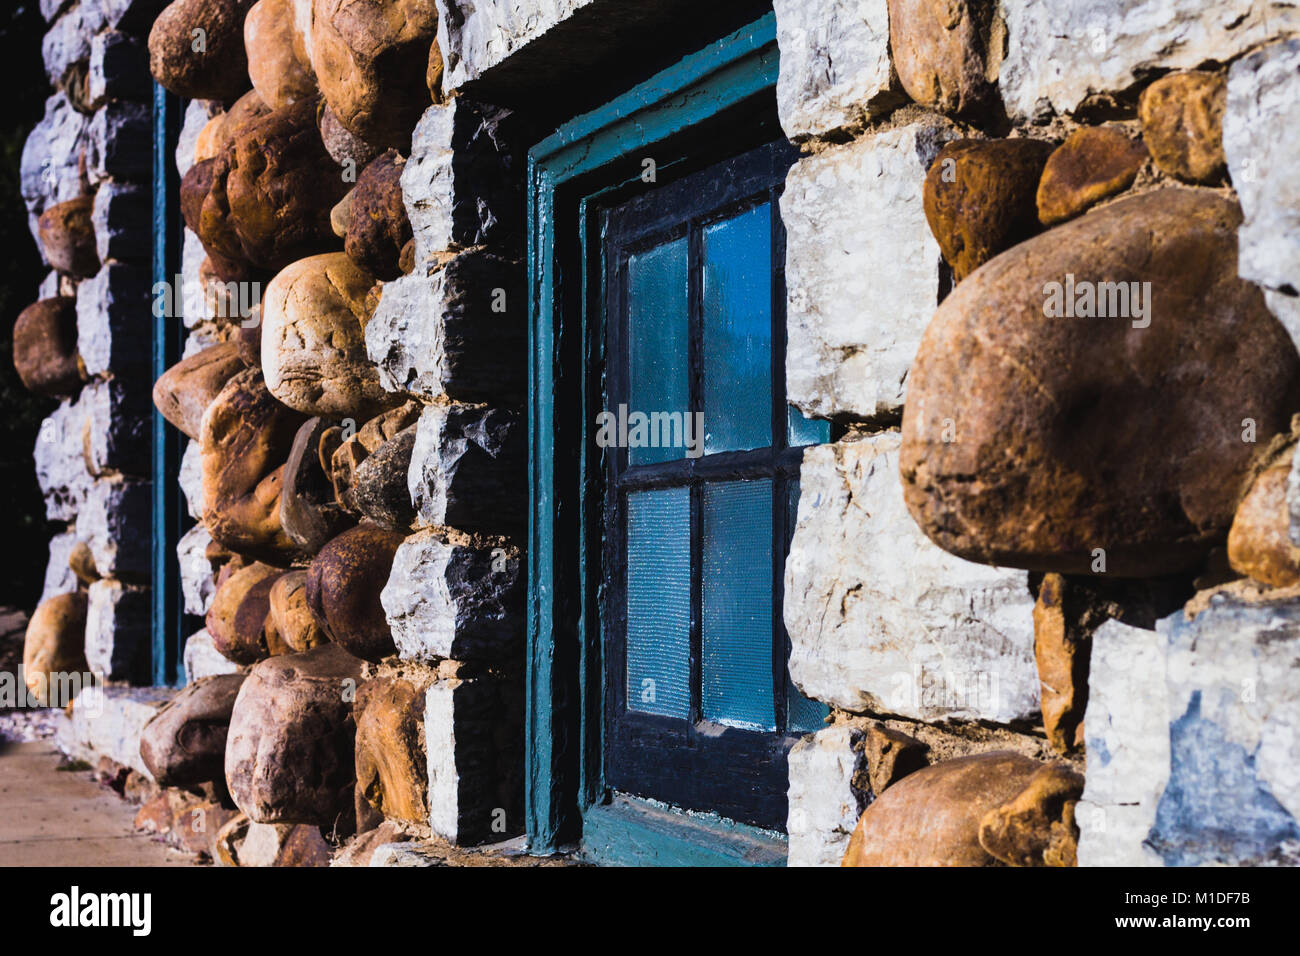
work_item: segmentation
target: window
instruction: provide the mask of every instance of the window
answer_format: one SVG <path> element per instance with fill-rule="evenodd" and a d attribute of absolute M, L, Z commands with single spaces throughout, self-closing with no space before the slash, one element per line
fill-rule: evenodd
<path fill-rule="evenodd" d="M 601 211 L 607 347 L 605 407 L 620 429 L 618 446 L 607 449 L 604 511 L 604 630 L 606 674 L 605 772 L 611 788 L 770 827 L 784 827 L 787 781 L 785 755 L 791 736 L 819 728 L 826 709 L 800 696 L 787 677 L 788 645 L 781 619 L 781 580 L 798 494 L 800 446 L 828 439 L 829 424 L 807 420 L 784 401 L 784 237 L 777 202 L 784 177 L 798 152 L 781 139 Z"/>
<path fill-rule="evenodd" d="M 785 826 L 786 752 L 795 735 L 817 726 L 823 711 L 790 688 L 780 613 L 782 571 L 797 494 L 799 446 L 827 438 L 827 425 L 792 416 L 784 397 L 783 237 L 776 200 L 794 153 L 784 142 L 776 117 L 774 89 L 780 63 L 771 13 L 561 127 L 529 151 L 530 473 L 526 785 L 529 849 L 543 853 L 579 839 L 586 857 L 604 862 L 780 863 L 785 849 L 763 829 Z M 597 419 L 621 406 L 627 433 L 611 444 Z M 650 442 L 630 419 L 636 411 L 661 414 Z M 704 416 L 698 443 L 684 449 L 687 412 Z M 676 441 L 662 437 L 675 412 L 681 433 Z M 711 812 L 688 815 L 664 809 L 662 804 Z M 649 157 L 658 181 L 642 179 Z"/>

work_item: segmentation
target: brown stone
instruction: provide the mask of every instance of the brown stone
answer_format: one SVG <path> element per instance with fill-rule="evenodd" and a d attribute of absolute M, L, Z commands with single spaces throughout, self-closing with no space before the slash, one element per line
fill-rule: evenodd
<path fill-rule="evenodd" d="M 231 101 L 248 87 L 248 62 L 244 48 L 243 20 L 253 0 L 175 0 L 158 15 L 151 29 L 148 40 L 151 73 L 160 84 L 173 93 L 186 98 Z"/>
<path fill-rule="evenodd" d="M 264 274 L 243 262 L 209 254 L 200 265 L 199 280 L 203 291 L 205 308 L 218 324 L 239 326 L 241 330 L 249 324 L 256 324 L 256 314 L 260 315 L 258 302 Z"/>
<path fill-rule="evenodd" d="M 1065 754 L 1082 747 L 1087 694 L 1088 663 L 1091 645 L 1091 633 L 1080 633 L 1067 606 L 1068 582 L 1064 575 L 1049 572 L 1042 580 L 1033 613 L 1036 661 L 1040 682 L 1044 728 L 1049 742 L 1055 751 Z"/>
<path fill-rule="evenodd" d="M 330 639 L 361 659 L 376 662 L 395 653 L 396 649 L 380 598 L 380 593 L 386 584 L 396 550 L 404 539 L 403 535 L 368 523 L 364 523 L 341 534 L 326 545 L 314 559 L 309 569 L 306 588 L 308 604 L 314 616 Z"/>
<path fill-rule="evenodd" d="M 403 275 L 408 275 L 413 273 L 415 268 L 415 245 L 413 237 L 403 247 L 399 259 L 399 269 Z"/>
<path fill-rule="evenodd" d="M 160 414 L 170 423 L 195 441 L 200 439 L 203 414 L 233 376 L 245 369 L 235 344 L 228 342 L 211 346 L 184 359 L 166 371 L 156 382 L 153 389 L 153 401 Z"/>
<path fill-rule="evenodd" d="M 336 236 L 340 238 L 346 238 L 349 223 L 351 216 L 351 205 L 355 192 L 355 186 L 331 209 L 331 227 Z"/>
<path fill-rule="evenodd" d="M 265 630 L 269 607 L 269 595 L 272 584 L 284 572 L 258 561 L 233 572 L 218 583 L 205 623 L 216 650 L 229 660 L 241 665 L 250 665 L 271 656 Z"/>
<path fill-rule="evenodd" d="M 244 680 L 242 672 L 209 677 L 189 684 L 152 716 L 140 734 L 140 756 L 158 784 L 163 787 L 191 787 L 223 779 L 225 746 L 230 719 L 236 697 Z"/>
<path fill-rule="evenodd" d="M 46 259 L 52 268 L 79 278 L 89 278 L 100 269 L 92 217 L 94 196 L 84 195 L 77 198 L 49 206 L 40 215 L 37 222 L 39 240 Z"/>
<path fill-rule="evenodd" d="M 203 414 L 200 441 L 205 525 L 214 540 L 230 551 L 285 566 L 302 555 L 296 543 L 284 533 L 279 517 L 282 466 L 303 417 L 275 400 L 266 389 L 259 371 L 248 369 L 233 376 Z"/>
<path fill-rule="evenodd" d="M 425 696 L 422 689 L 406 680 L 394 678 L 379 678 L 367 682 L 359 688 L 356 703 L 356 760 L 357 786 L 368 802 L 386 817 L 423 824 L 428 820 L 428 765 L 422 738 Z"/>
<path fill-rule="evenodd" d="M 336 500 L 341 507 L 356 515 L 365 513 L 357 496 L 358 471 L 369 456 L 396 438 L 399 434 L 417 423 L 421 410 L 418 402 L 408 401 L 369 420 L 350 439 L 342 440 L 342 430 L 335 428 L 322 433 L 321 444 L 322 461 L 327 462 Z M 393 494 L 400 494 L 393 484 L 393 466 L 399 463 L 403 454 L 402 445 L 392 448 L 386 465 L 368 476 L 368 494 L 374 504 L 375 496 L 383 493 L 395 514 L 401 513 L 401 503 L 392 499 Z M 404 453 L 409 466 L 410 451 Z"/>
<path fill-rule="evenodd" d="M 314 0 L 311 34 L 312 53 L 320 89 L 331 110 L 354 135 L 379 147 L 407 148 L 413 127 L 431 101 L 427 83 L 430 46 L 436 40 L 437 12 L 433 0 L 394 0 L 380 5 L 366 0 Z"/>
<path fill-rule="evenodd" d="M 53 397 L 71 397 L 79 391 L 83 382 L 83 367 L 78 354 L 75 297 L 59 296 L 40 300 L 28 306 L 18 315 L 13 328 L 13 363 L 26 389 L 37 394 Z"/>
<path fill-rule="evenodd" d="M 375 159 L 361 172 L 348 204 L 345 252 L 359 265 L 380 279 L 391 280 L 402 274 L 399 263 L 402 249 L 412 238 L 412 230 L 403 200 L 400 179 L 406 161 L 394 150 L 390 149 Z"/>
<path fill-rule="evenodd" d="M 57 675 L 85 674 L 88 669 L 84 651 L 88 603 L 87 592 L 79 591 L 52 596 L 39 604 L 28 622 L 23 649 L 23 670 L 25 686 L 41 706 L 66 706 L 71 700 L 56 699 L 65 695 L 64 681 Z"/>
<path fill-rule="evenodd" d="M 323 434 L 332 427 L 326 419 L 317 417 L 307 421 L 299 428 L 285 466 L 282 491 L 280 517 L 285 532 L 308 554 L 315 554 L 330 540 L 355 524 L 356 519 L 337 503 L 332 482 L 320 460 L 320 446 Z"/>
<path fill-rule="evenodd" d="M 88 586 L 101 578 L 95 563 L 93 553 L 88 543 L 84 541 L 77 541 L 69 556 L 69 566 L 78 581 L 79 585 Z"/>
<path fill-rule="evenodd" d="M 997 103 L 995 83 L 1001 58 L 1000 45 L 990 49 L 989 38 L 996 12 L 996 4 L 983 0 L 888 0 L 890 47 L 894 66 L 904 90 L 917 103 L 951 115 L 969 116 L 986 111 Z"/>
<path fill-rule="evenodd" d="M 261 307 L 260 302 L 250 312 L 249 321 L 241 324 L 233 338 L 240 358 L 246 368 L 261 371 Z"/>
<path fill-rule="evenodd" d="M 329 210 L 349 189 L 322 143 L 316 124 L 316 100 L 306 99 L 275 110 L 243 127 L 224 156 L 227 166 L 224 188 L 230 215 L 243 255 L 239 257 L 259 267 L 275 272 L 304 257 L 329 250 L 337 243 L 329 225 Z"/>
<path fill-rule="evenodd" d="M 326 642 L 327 638 L 312 614 L 306 600 L 306 587 L 307 573 L 304 569 L 284 573 L 274 581 L 269 594 L 270 609 L 267 629 L 274 629 L 279 640 L 294 652 L 307 651 Z"/>
<path fill-rule="evenodd" d="M 855 786 L 877 796 L 899 780 L 927 765 L 928 746 L 907 734 L 884 725 L 874 722 L 863 728 L 861 741 L 854 746 L 861 749 L 867 761 L 867 776 L 865 780 L 854 780 Z"/>
<path fill-rule="evenodd" d="M 925 216 L 947 262 L 952 266 L 954 279 L 959 281 L 991 258 L 1040 231 L 1036 197 L 1039 178 L 1054 144 L 1039 140 L 1022 138 L 990 140 L 957 140 L 944 145 L 926 175 L 923 198 Z"/>
<path fill-rule="evenodd" d="M 364 515 L 383 527 L 399 531 L 409 531 L 417 516 L 408 485 L 408 474 L 416 438 L 417 426 L 413 424 L 400 432 L 357 465 L 352 476 L 351 495 L 358 510 Z"/>
<path fill-rule="evenodd" d="M 1063 786 L 1044 786 L 1039 774 L 1050 772 L 1053 784 L 1065 770 L 1057 771 L 1031 758 L 1006 750 L 947 760 L 912 773 L 885 790 L 861 815 L 843 860 L 843 866 L 993 866 L 1005 861 L 985 847 L 982 836 L 1000 853 L 1019 850 L 1018 861 L 1045 863 L 1044 855 L 1035 859 L 1031 851 L 1045 842 L 1053 848 L 1052 861 L 1064 856 L 1054 824 L 1072 832 L 1072 804 L 1068 821 L 1062 818 L 1063 807 L 1056 806 Z M 1042 822 L 1047 824 L 1049 839 L 1044 842 Z M 1081 792 L 1082 779 L 1072 774 Z"/>
<path fill-rule="evenodd" d="M 329 154 L 339 166 L 350 165 L 353 171 L 362 169 L 383 150 L 383 147 L 372 145 L 356 136 L 343 125 L 332 110 L 326 106 L 320 110 L 318 117 L 318 126 L 323 144 Z"/>
<path fill-rule="evenodd" d="M 1074 217 L 1100 201 L 1128 189 L 1148 156 L 1147 150 L 1141 141 L 1131 139 L 1120 129 L 1113 127 L 1087 127 L 1075 131 L 1048 158 L 1038 187 L 1037 202 L 1039 218 L 1044 225 L 1052 225 Z"/>
<path fill-rule="evenodd" d="M 1300 405 L 1300 356 L 1254 285 L 1237 278 L 1238 206 L 1213 193 L 1173 187 L 1127 198 L 1010 249 L 956 287 L 937 311 L 924 335 L 910 373 L 899 467 L 909 511 L 934 543 L 963 558 L 1002 566 L 1087 575 L 1100 571 L 1123 577 L 1148 577 L 1194 569 L 1224 538 L 1258 450 L 1289 429 L 1291 415 Z M 1101 283 L 1148 283 L 1141 310 L 1129 302 L 1128 317 L 1079 317 L 1079 308 Z M 1125 311 L 1114 284 L 1100 293 L 1109 314 Z M 1056 314 L 1072 283 L 1075 318 Z M 1242 441 L 1242 421 L 1254 420 L 1257 444 Z"/>
<path fill-rule="evenodd" d="M 437 41 L 430 44 L 425 78 L 426 86 L 433 103 L 438 104 L 443 103 L 445 99 L 442 88 L 442 81 L 445 69 L 444 59 Z"/>
<path fill-rule="evenodd" d="M 251 82 L 263 100 L 273 108 L 279 108 L 319 94 L 310 62 L 300 59 L 302 41 L 296 32 L 292 0 L 259 0 L 249 8 L 244 24 L 244 40 L 248 58 L 248 71 Z"/>
<path fill-rule="evenodd" d="M 222 867 L 239 867 L 238 850 L 252 823 L 241 810 L 224 823 L 216 833 L 212 842 L 212 855 L 215 865 Z"/>
<path fill-rule="evenodd" d="M 353 817 L 355 727 L 351 701 L 361 677 L 361 664 L 337 644 L 326 644 L 306 652 L 271 658 L 252 667 L 236 702 L 230 726 L 225 759 L 226 780 L 233 801 L 255 823 L 301 823 L 331 828 Z"/>
<path fill-rule="evenodd" d="M 1300 549 L 1290 540 L 1290 513 L 1287 500 L 1287 486 L 1292 457 L 1288 454 L 1260 474 L 1237 509 L 1228 536 L 1228 559 L 1234 571 L 1274 587 L 1289 587 L 1300 583 Z"/>
<path fill-rule="evenodd" d="M 380 383 L 378 370 L 367 354 L 364 331 L 374 308 L 368 294 L 376 279 L 344 254 L 335 252 L 304 258 L 282 270 L 267 286 L 262 302 L 261 363 L 268 389 L 280 402 L 305 414 L 365 420 L 401 401 L 400 396 L 386 391 Z"/>
<path fill-rule="evenodd" d="M 1004 805 L 988 812 L 980 823 L 979 842 L 990 855 L 1009 866 L 1027 867 L 1031 866 L 1072 867 L 1077 865 L 1078 828 L 1075 819 L 1075 808 L 1082 795 L 1084 778 L 1060 762 L 1043 766 L 1034 773 L 1020 794 Z"/>
<path fill-rule="evenodd" d="M 1162 171 L 1189 183 L 1213 183 L 1222 179 L 1226 166 L 1222 142 L 1222 121 L 1226 103 L 1226 80 L 1223 74 L 1195 71 L 1173 74 L 1157 80 L 1143 92 L 1138 106 L 1144 139 L 1156 164 Z"/>
<path fill-rule="evenodd" d="M 214 157 L 232 147 L 236 139 L 253 124 L 271 113 L 271 108 L 255 89 L 251 89 L 239 97 L 225 113 L 214 118 L 213 122 L 220 121 L 210 134 L 212 138 L 211 144 L 208 148 Z"/>

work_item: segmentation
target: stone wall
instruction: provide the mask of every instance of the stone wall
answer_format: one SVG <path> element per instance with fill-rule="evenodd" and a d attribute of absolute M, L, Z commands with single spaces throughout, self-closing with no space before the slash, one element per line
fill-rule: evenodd
<path fill-rule="evenodd" d="M 775 103 L 784 134 L 802 149 L 780 200 L 787 236 L 787 393 L 803 414 L 835 423 L 837 441 L 807 450 L 784 591 L 792 679 L 832 715 L 790 753 L 789 863 L 796 865 L 935 863 L 1037 865 L 1295 863 L 1299 854 L 1296 696 L 1285 679 L 1300 650 L 1300 475 L 1292 416 L 1300 410 L 1300 245 L 1293 163 L 1300 14 L 1281 1 L 774 0 L 781 63 Z M 177 0 L 169 5 L 87 0 L 57 8 L 45 54 L 57 91 L 24 156 L 24 189 L 52 274 L 42 287 L 32 375 L 65 399 L 36 458 L 51 515 L 69 526 L 51 545 L 50 602 L 33 636 L 131 679 L 137 608 L 147 616 L 147 431 L 136 336 L 146 334 L 148 76 L 189 100 L 176 158 L 185 231 L 182 277 L 169 313 L 187 325 L 186 358 L 153 385 L 154 406 L 190 440 L 179 479 L 197 525 L 177 547 L 187 610 L 207 618 L 185 649 L 191 684 L 140 730 L 142 767 L 163 787 L 228 789 L 231 859 L 278 861 L 299 827 L 351 841 L 338 862 L 417 861 L 400 840 L 498 843 L 523 833 L 527 302 L 523 241 L 524 151 L 550 124 L 479 98 L 546 80 L 603 20 L 631 19 L 624 0 L 390 0 L 386 18 L 356 0 Z"/>
<path fill-rule="evenodd" d="M 150 454 L 149 383 L 151 214 L 152 94 L 145 38 L 160 3 L 86 0 L 74 3 L 41 3 L 49 28 L 41 47 L 51 94 L 42 117 L 26 142 L 21 159 L 21 185 L 33 236 L 50 271 L 15 327 L 15 364 L 29 389 L 60 399 L 60 405 L 43 424 L 33 454 L 48 518 L 63 528 L 51 541 L 42 600 L 27 638 L 27 685 L 39 693 L 47 672 L 96 672 L 111 681 L 148 683 L 151 673 L 150 592 Z"/>

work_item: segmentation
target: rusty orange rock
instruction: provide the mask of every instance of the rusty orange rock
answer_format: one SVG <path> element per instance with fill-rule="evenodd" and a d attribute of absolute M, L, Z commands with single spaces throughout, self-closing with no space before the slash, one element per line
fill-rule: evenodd
<path fill-rule="evenodd" d="M 1300 550 L 1291 540 L 1289 532 L 1290 514 L 1287 499 L 1287 486 L 1291 465 L 1289 453 L 1260 474 L 1237 509 L 1228 537 L 1228 560 L 1234 570 L 1265 584 L 1275 587 L 1289 587 L 1300 583 Z"/>
<path fill-rule="evenodd" d="M 1131 186 L 1148 155 L 1146 147 L 1139 141 L 1130 139 L 1122 130 L 1112 127 L 1088 127 L 1074 131 L 1047 160 L 1037 192 L 1037 204 L 1040 221 L 1045 225 L 1052 225 L 1073 218 L 1101 200 L 1117 194 Z"/>

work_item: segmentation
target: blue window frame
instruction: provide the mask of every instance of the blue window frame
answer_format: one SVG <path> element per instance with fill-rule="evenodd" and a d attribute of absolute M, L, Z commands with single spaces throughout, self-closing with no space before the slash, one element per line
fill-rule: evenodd
<path fill-rule="evenodd" d="M 626 857 L 651 862 L 780 862 L 781 845 L 728 819 L 698 814 L 684 819 L 620 794 L 606 774 L 605 600 L 617 585 L 605 580 L 607 536 L 605 488 L 611 463 L 595 443 L 596 417 L 606 406 L 604 374 L 611 368 L 605 308 L 608 243 L 601 241 L 602 219 L 629 202 L 777 139 L 774 89 L 778 66 L 774 17 L 769 15 L 671 67 L 599 109 L 566 124 L 529 152 L 530 386 L 530 499 L 528 621 L 527 831 L 533 852 L 547 852 L 580 836 L 588 853 L 615 846 Z M 658 649 L 679 687 L 656 700 L 677 715 L 728 714 L 723 733 L 750 731 L 742 722 L 793 730 L 789 688 L 769 683 L 768 697 L 736 691 L 759 667 L 713 670 L 727 680 L 705 680 L 706 603 L 717 622 L 764 568 L 776 586 L 775 568 L 763 547 L 751 560 L 704 572 L 706 541 L 720 543 L 741 523 L 772 529 L 763 539 L 774 554 L 785 550 L 774 529 L 785 525 L 794 490 L 778 457 L 788 453 L 779 437 L 793 426 L 798 444 L 816 437 L 817 425 L 788 420 L 776 375 L 765 379 L 756 372 L 758 350 L 732 349 L 737 364 L 715 389 L 697 363 L 663 362 L 681 328 L 654 328 L 653 308 L 643 316 L 658 347 L 624 352 L 632 382 L 652 383 L 656 402 L 725 407 L 738 379 L 770 396 L 766 402 L 745 402 L 749 415 L 720 415 L 707 447 L 754 445 L 715 453 L 684 465 L 651 450 L 631 467 L 689 468 L 712 457 L 765 456 L 770 474 L 740 475 L 686 492 L 667 483 L 627 505 L 623 528 L 689 522 L 687 532 L 644 539 L 659 581 L 645 600 L 661 603 Z M 755 335 L 741 305 L 726 306 L 748 284 L 735 282 L 735 271 L 750 268 L 750 257 L 727 253 L 772 220 L 771 191 L 762 202 L 747 193 L 700 212 L 681 253 L 667 242 L 626 250 L 635 260 L 624 279 L 641 284 L 636 307 L 681 291 L 653 277 L 692 275 L 691 242 L 702 264 L 706 245 L 716 260 L 708 282 L 696 267 L 698 334 L 686 333 L 689 349 L 705 348 L 705 302 L 741 323 L 712 322 L 713 341 Z M 778 621 L 777 591 L 743 596 Z M 710 641 L 734 642 L 753 636 L 719 624 Z M 615 693 L 637 677 L 640 658 L 613 685 Z M 646 158 L 653 159 L 658 184 L 642 181 Z M 613 558 L 633 579 L 639 572 L 625 554 Z M 777 652 L 771 644 L 764 659 L 775 676 Z M 636 584 L 628 595 L 630 607 L 640 598 Z M 658 587 L 671 578 L 682 587 Z"/>

